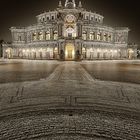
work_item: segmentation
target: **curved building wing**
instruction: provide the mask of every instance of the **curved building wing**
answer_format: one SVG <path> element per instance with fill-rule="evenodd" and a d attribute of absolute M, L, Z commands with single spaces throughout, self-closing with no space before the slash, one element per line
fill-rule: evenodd
<path fill-rule="evenodd" d="M 128 38 L 129 28 L 125 27 L 114 28 L 109 26 L 105 26 L 103 22 L 104 18 L 102 15 L 96 13 L 90 12 L 84 9 L 80 1 L 77 7 L 75 0 L 66 0 L 64 7 L 60 1 L 57 9 L 53 11 L 45 12 L 37 16 L 36 15 L 37 23 L 31 26 L 25 27 L 12 27 L 10 28 L 12 36 L 12 46 L 4 49 L 4 58 L 11 58 L 34 59 L 45 59 L 68 60 L 86 60 L 107 59 L 131 59 L 136 57 L 136 50 L 131 48 L 130 50 L 128 47 Z"/>

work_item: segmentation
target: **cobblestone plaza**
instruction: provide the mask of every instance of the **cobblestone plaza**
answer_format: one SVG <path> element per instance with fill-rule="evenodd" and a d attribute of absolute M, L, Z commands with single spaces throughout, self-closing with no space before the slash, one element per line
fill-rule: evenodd
<path fill-rule="evenodd" d="M 59 139 L 66 140 L 113 140 L 140 140 L 140 88 L 139 84 L 104 81 L 97 79 L 86 70 L 81 62 L 63 62 L 53 61 L 48 63 L 53 67 L 47 72 L 46 78 L 38 80 L 32 81 L 27 81 L 11 83 L 6 83 L 0 84 L 0 139 L 7 139 L 11 140 L 15 139 L 22 140 L 26 139 L 45 140 L 61 140 Z M 140 62 L 138 61 L 133 62 L 133 66 L 134 65 L 140 66 Z M 93 62 L 86 62 L 86 65 L 92 65 Z M 3 67 L 6 65 L 5 62 L 0 66 Z M 14 60 L 11 64 L 17 65 Z M 127 63 L 125 62 L 118 62 L 121 63 Z M 27 64 L 28 62 L 24 62 Z"/>

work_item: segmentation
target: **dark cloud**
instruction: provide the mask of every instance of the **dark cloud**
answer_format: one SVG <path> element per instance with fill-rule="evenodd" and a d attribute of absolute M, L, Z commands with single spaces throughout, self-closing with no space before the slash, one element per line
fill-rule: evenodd
<path fill-rule="evenodd" d="M 135 42 L 140 44 L 139 36 L 140 34 L 140 21 L 139 19 L 140 15 L 139 0 L 135 0 L 131 1 L 127 0 L 81 0 L 84 8 L 91 11 L 99 13 L 104 16 L 104 20 L 105 24 L 113 26 L 125 26 L 130 28 L 131 29 L 129 37 L 129 41 L 131 42 Z M 57 7 L 58 3 L 59 0 L 50 0 L 52 1 L 44 0 L 1 0 L 0 5 L 1 5 L 0 12 L 0 39 L 2 38 L 8 41 L 12 40 L 11 39 L 10 31 L 8 29 L 12 26 L 27 26 L 36 23 L 36 15 L 37 15 L 45 11 L 53 10 Z M 65 0 L 62 0 L 62 1 L 64 5 Z M 76 3 L 78 3 L 78 0 L 76 0 Z"/>

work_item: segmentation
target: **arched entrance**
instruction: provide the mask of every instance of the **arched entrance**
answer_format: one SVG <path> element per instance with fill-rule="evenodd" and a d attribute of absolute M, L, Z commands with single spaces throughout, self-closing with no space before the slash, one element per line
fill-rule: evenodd
<path fill-rule="evenodd" d="M 11 48 L 7 48 L 5 51 L 5 56 L 3 56 L 9 59 L 12 58 L 12 49 Z"/>
<path fill-rule="evenodd" d="M 135 52 L 131 49 L 128 49 L 128 59 L 133 59 L 134 53 Z"/>
<path fill-rule="evenodd" d="M 67 45 L 66 43 L 65 52 L 65 60 L 74 60 L 75 58 L 75 53 L 74 44 L 70 43 L 68 43 Z"/>

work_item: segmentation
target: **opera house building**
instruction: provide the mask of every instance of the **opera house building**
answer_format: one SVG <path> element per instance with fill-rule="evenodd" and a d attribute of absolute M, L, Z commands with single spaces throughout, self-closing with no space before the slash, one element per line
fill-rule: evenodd
<path fill-rule="evenodd" d="M 34 25 L 26 27 L 11 27 L 10 29 L 12 37 L 12 44 L 4 48 L 3 53 L 3 58 L 16 59 L 51 60 L 96 60 L 101 59 L 99 60 L 122 59 L 134 59 L 136 56 L 136 48 L 129 48 L 128 43 L 128 39 L 129 29 L 126 27 L 112 27 L 104 25 L 104 18 L 102 15 L 92 12 L 90 12 L 84 9 L 80 1 L 77 5 L 74 0 L 66 0 L 64 5 L 60 1 L 57 8 L 53 11 L 45 12 L 37 16 L 36 17 L 37 23 Z"/>

